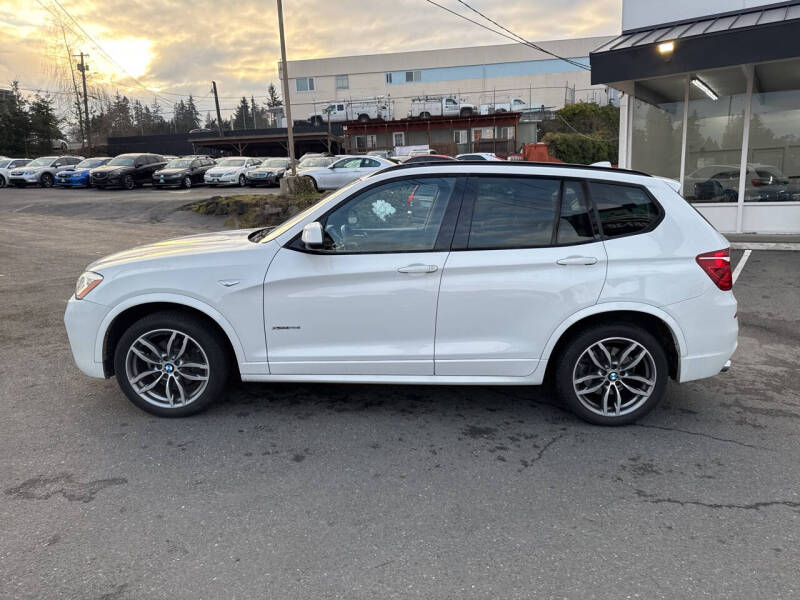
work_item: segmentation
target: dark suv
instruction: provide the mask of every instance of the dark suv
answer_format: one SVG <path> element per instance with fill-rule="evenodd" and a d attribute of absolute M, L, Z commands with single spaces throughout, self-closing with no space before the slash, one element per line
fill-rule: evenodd
<path fill-rule="evenodd" d="M 159 188 L 169 186 L 177 186 L 185 188 L 191 188 L 193 184 L 202 184 L 204 180 L 204 176 L 205 172 L 216 164 L 214 160 L 208 157 L 196 156 L 186 156 L 169 161 L 164 168 L 154 172 L 152 180 L 154 187 Z"/>
<path fill-rule="evenodd" d="M 166 165 L 167 161 L 161 155 L 141 153 L 118 154 L 105 165 L 91 170 L 91 186 L 102 189 L 108 187 L 120 187 L 131 190 L 138 186 L 151 182 L 153 173 Z"/>

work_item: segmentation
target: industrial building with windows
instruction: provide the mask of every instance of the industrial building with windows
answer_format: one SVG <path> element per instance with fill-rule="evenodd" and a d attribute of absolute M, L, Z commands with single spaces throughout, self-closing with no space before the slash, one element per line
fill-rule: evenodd
<path fill-rule="evenodd" d="M 722 232 L 800 233 L 800 2 L 780 2 L 757 0 L 709 0 L 694 3 L 653 0 L 623 0 L 622 34 L 596 48 L 591 54 L 592 84 L 613 86 L 621 92 L 619 165 L 678 180 L 683 195 Z"/>
<path fill-rule="evenodd" d="M 569 103 L 580 101 L 596 102 L 600 104 L 617 103 L 617 91 L 604 85 L 592 85 L 588 68 L 590 51 L 609 41 L 611 37 L 590 37 L 574 39 L 538 42 L 541 47 L 561 57 L 572 59 L 576 65 L 521 44 L 509 44 L 462 48 L 288 61 L 289 95 L 295 120 L 303 120 L 332 102 L 381 97 L 391 100 L 395 119 L 408 117 L 412 97 L 429 95 L 452 95 L 476 105 L 520 99 L 529 107 L 560 108 Z"/>

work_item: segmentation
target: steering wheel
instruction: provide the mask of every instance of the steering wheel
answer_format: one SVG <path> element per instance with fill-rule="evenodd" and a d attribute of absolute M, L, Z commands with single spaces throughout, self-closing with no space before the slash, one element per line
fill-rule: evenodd
<path fill-rule="evenodd" d="M 342 228 L 338 228 L 334 225 L 326 225 L 325 231 L 333 240 L 336 247 L 346 248 L 345 239 L 343 232 L 341 230 L 344 226 Z"/>

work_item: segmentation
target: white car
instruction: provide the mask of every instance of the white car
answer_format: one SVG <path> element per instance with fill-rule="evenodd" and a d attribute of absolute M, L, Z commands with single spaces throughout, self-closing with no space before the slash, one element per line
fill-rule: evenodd
<path fill-rule="evenodd" d="M 380 157 L 370 156 L 350 156 L 339 159 L 326 167 L 307 168 L 302 170 L 301 176 L 311 182 L 317 190 L 335 190 L 359 178 L 384 168 L 395 166 L 394 162 Z"/>
<path fill-rule="evenodd" d="M 472 153 L 460 154 L 456 156 L 456 160 L 465 161 L 503 161 L 503 159 L 497 156 L 493 153 L 479 153 Z"/>
<path fill-rule="evenodd" d="M 204 173 L 204 181 L 208 186 L 223 185 L 237 185 L 243 187 L 247 184 L 246 175 L 247 171 L 256 167 L 260 164 L 260 160 L 248 157 L 230 157 L 217 160 L 216 166 L 214 166 Z"/>
<path fill-rule="evenodd" d="M 9 176 L 8 183 L 17 187 L 24 187 L 32 184 L 47 188 L 52 187 L 55 182 L 56 175 L 59 171 L 74 170 L 75 166 L 85 159 L 81 156 L 47 156 L 35 159 L 27 164 L 23 167 L 17 167 L 9 172 Z"/>
<path fill-rule="evenodd" d="M 561 400 L 580 417 L 593 423 L 614 425 L 632 422 L 650 411 L 664 395 L 669 377 L 684 383 L 726 371 L 737 344 L 738 326 L 727 240 L 662 180 L 630 171 L 574 166 L 507 163 L 465 164 L 454 161 L 389 168 L 346 186 L 276 228 L 206 233 L 134 248 L 97 260 L 80 276 L 64 317 L 75 362 L 85 374 L 99 378 L 115 375 L 123 391 L 138 407 L 164 417 L 197 413 L 222 394 L 231 373 L 245 381 L 481 385 L 538 385 L 549 375 Z"/>
<path fill-rule="evenodd" d="M 32 159 L 22 158 L 18 158 L 14 159 L 10 158 L 0 158 L 0 188 L 7 187 L 10 175 L 10 172 L 16 168 L 22 167 L 30 163 Z"/>

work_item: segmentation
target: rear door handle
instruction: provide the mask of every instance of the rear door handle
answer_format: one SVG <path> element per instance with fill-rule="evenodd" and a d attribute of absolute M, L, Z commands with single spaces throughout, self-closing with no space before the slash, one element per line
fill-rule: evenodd
<path fill-rule="evenodd" d="M 578 256 L 570 256 L 557 260 L 557 264 L 562 265 L 591 265 L 595 264 L 599 261 L 596 257 Z"/>
<path fill-rule="evenodd" d="M 430 273 L 434 272 L 438 270 L 438 266 L 434 265 L 416 264 L 413 264 L 398 268 L 397 271 L 401 273 Z"/>

